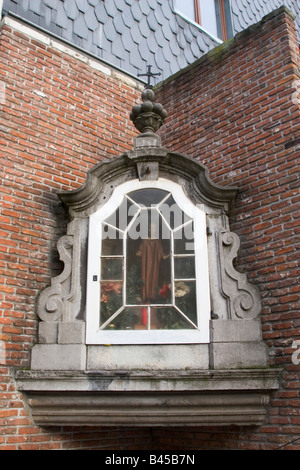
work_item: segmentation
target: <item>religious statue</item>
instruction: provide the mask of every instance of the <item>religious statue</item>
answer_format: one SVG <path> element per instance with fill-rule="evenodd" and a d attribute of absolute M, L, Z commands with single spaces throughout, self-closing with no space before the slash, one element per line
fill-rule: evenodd
<path fill-rule="evenodd" d="M 143 303 L 151 303 L 157 296 L 157 291 L 161 261 L 167 259 L 170 255 L 164 253 L 162 243 L 159 238 L 151 238 L 151 234 L 155 233 L 155 227 L 151 226 L 150 238 L 143 239 L 140 245 L 138 252 L 136 253 L 141 259 L 141 278 L 143 282 L 141 295 Z"/>

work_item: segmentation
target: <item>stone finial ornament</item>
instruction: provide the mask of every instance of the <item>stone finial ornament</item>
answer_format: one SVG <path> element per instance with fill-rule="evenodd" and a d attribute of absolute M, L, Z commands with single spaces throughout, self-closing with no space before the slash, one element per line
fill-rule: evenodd
<path fill-rule="evenodd" d="M 143 134 L 155 134 L 162 125 L 167 117 L 167 113 L 163 107 L 160 103 L 154 103 L 155 97 L 154 91 L 150 88 L 146 88 L 142 93 L 142 104 L 133 106 L 132 111 L 130 114 L 130 118 L 137 129 Z"/>

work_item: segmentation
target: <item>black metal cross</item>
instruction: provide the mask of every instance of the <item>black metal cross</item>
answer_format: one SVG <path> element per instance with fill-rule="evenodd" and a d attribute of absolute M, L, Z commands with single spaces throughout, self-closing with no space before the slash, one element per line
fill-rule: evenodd
<path fill-rule="evenodd" d="M 147 65 L 147 72 L 144 74 L 138 74 L 138 76 L 144 76 L 148 77 L 148 80 L 146 88 L 152 88 L 151 84 L 150 83 L 151 78 L 156 76 L 160 76 L 162 74 L 160 73 L 154 73 L 151 71 L 152 65 Z"/>

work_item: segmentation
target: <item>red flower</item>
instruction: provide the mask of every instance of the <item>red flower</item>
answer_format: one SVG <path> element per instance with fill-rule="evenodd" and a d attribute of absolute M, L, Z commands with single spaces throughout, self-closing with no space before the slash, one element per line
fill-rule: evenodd
<path fill-rule="evenodd" d="M 114 283 L 104 284 L 103 282 L 101 289 L 102 293 L 106 293 L 113 292 L 113 290 L 116 294 L 120 294 L 121 293 L 122 285 L 121 283 Z"/>
<path fill-rule="evenodd" d="M 106 293 L 109 292 L 113 291 L 114 289 L 114 284 L 110 283 L 112 284 L 105 284 L 103 283 L 101 287 L 101 290 Z"/>
<path fill-rule="evenodd" d="M 120 294 L 121 293 L 122 285 L 123 284 L 118 283 L 114 284 L 114 285 L 113 289 L 116 294 Z"/>
<path fill-rule="evenodd" d="M 159 289 L 159 294 L 163 299 L 167 299 L 170 296 L 171 292 L 170 288 L 168 284 L 164 284 L 160 290 Z"/>

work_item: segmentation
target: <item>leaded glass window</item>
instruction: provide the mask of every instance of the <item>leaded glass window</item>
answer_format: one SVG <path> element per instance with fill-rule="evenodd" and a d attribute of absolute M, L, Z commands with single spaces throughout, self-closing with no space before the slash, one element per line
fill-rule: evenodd
<path fill-rule="evenodd" d="M 190 332 L 199 333 L 201 325 L 200 304 L 208 299 L 208 278 L 202 274 L 207 272 L 206 250 L 203 244 L 203 236 L 198 239 L 202 246 L 200 251 L 195 239 L 195 226 L 200 227 L 203 234 L 205 219 L 202 212 L 194 206 L 194 210 L 190 211 L 192 204 L 184 197 L 179 198 L 169 189 L 174 189 L 174 183 L 170 183 L 168 188 L 146 186 L 139 183 L 137 189 L 126 191 L 117 191 L 118 197 L 113 198 L 107 208 L 91 219 L 90 234 L 92 241 L 89 245 L 89 291 L 93 301 L 88 299 L 88 315 L 93 308 L 93 324 L 99 338 L 104 338 L 123 343 L 128 337 L 134 342 L 167 342 L 169 332 L 186 342 Z M 205 255 L 203 259 L 205 270 L 199 264 L 199 252 Z M 201 298 L 201 287 L 204 281 L 206 288 L 205 297 Z M 207 304 L 203 316 L 207 317 Z"/>

